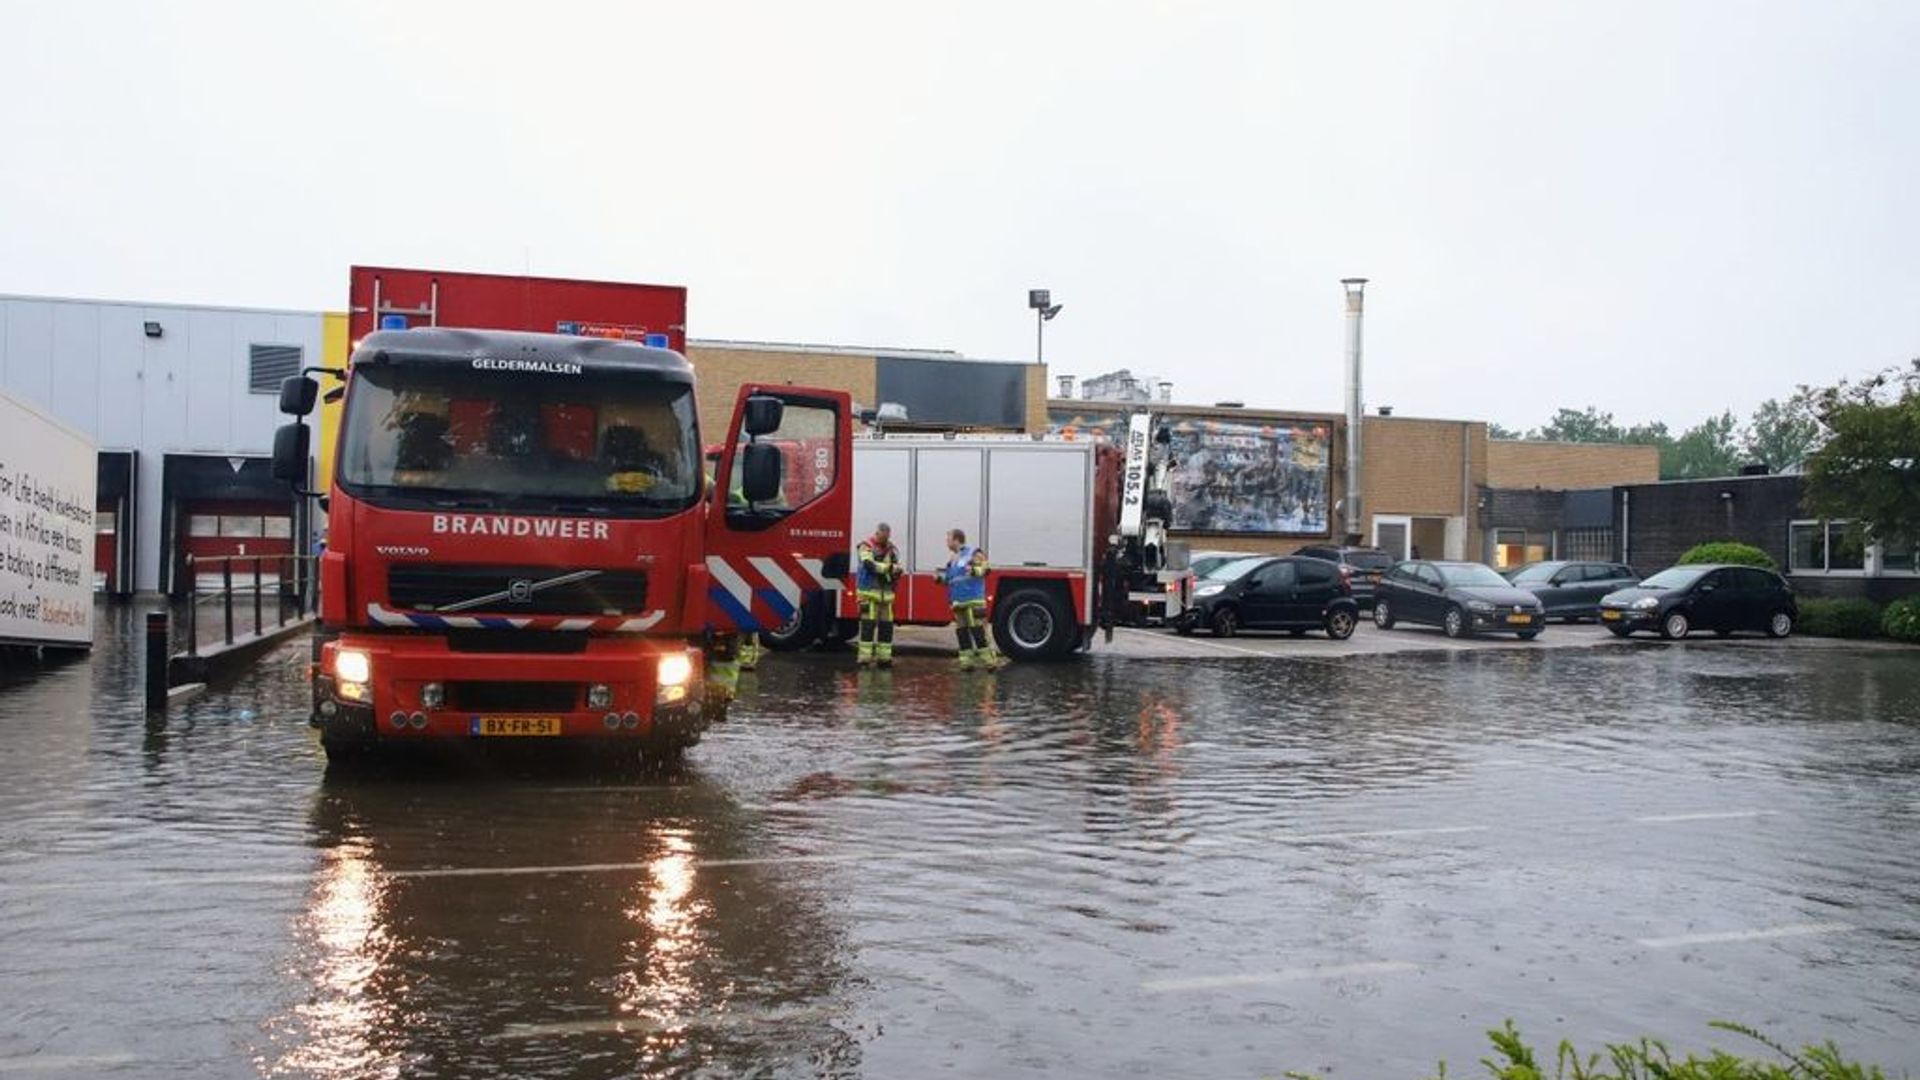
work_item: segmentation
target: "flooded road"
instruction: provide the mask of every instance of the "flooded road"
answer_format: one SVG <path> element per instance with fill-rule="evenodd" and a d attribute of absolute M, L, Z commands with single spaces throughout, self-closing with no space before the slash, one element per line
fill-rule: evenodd
<path fill-rule="evenodd" d="M 141 718 L 134 658 L 107 646 L 90 662 L 28 678 L 0 697 L 0 1076 L 1264 1076 L 1295 1068 L 1348 1077 L 1422 1076 L 1443 1056 L 1459 1073 L 1482 1055 L 1481 1030 L 1511 1016 L 1542 1043 L 1639 1036 L 1750 1049 L 1704 1025 L 1733 1018 L 1792 1041 L 1826 1039 L 1887 1066 L 1920 1070 L 1920 657 L 1909 651 L 1701 643 L 1310 659 L 1093 660 L 968 677 L 929 657 L 859 678 L 843 657 L 776 657 L 746 681 L 744 705 L 671 776 L 620 781 L 556 768 L 501 770 L 418 764 L 358 777 L 329 777 L 304 722 L 298 654 L 286 651 L 236 687 L 192 703 L 156 732 Z"/>

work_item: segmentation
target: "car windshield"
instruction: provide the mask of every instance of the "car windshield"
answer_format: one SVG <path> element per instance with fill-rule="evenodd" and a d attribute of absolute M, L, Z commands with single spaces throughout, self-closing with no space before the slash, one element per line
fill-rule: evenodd
<path fill-rule="evenodd" d="M 1542 563 L 1527 565 L 1514 573 L 1511 580 L 1515 585 L 1542 584 L 1549 582 L 1562 564 Z"/>
<path fill-rule="evenodd" d="M 1664 570 L 1641 582 L 1642 587 L 1653 589 L 1675 589 L 1688 587 L 1696 582 L 1709 571 L 1705 568 L 1693 567 L 1675 567 Z"/>
<path fill-rule="evenodd" d="M 1383 570 L 1393 565 L 1393 559 L 1384 552 L 1376 551 L 1356 551 L 1346 554 L 1346 562 L 1353 567 L 1365 570 Z"/>
<path fill-rule="evenodd" d="M 1212 581 L 1227 582 L 1236 580 L 1267 561 L 1263 556 L 1237 559 L 1215 568 L 1207 575 L 1207 579 Z"/>
<path fill-rule="evenodd" d="M 1446 584 L 1451 587 L 1505 587 L 1510 584 L 1490 568 L 1477 564 L 1441 565 L 1439 569 Z"/>
<path fill-rule="evenodd" d="M 694 506 L 700 491 L 700 453 L 692 387 L 641 373 L 585 374 L 562 379 L 439 365 L 366 365 L 353 371 L 343 428 L 338 479 L 348 490 L 428 505 L 469 508 L 552 508 L 571 513 L 603 512 L 653 516 Z"/>

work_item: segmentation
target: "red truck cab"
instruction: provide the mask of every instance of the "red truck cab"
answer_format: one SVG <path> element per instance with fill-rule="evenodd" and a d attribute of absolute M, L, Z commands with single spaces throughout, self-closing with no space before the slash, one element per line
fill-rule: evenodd
<path fill-rule="evenodd" d="M 395 743 L 528 737 L 584 741 L 661 758 L 692 745 L 725 705 L 705 694 L 703 671 L 732 635 L 758 629 L 820 590 L 836 587 L 850 516 L 850 402 L 843 393 L 787 387 L 743 387 L 714 484 L 704 474 L 692 368 L 679 353 L 622 340 L 501 331 L 425 328 L 371 333 L 358 344 L 348 371 L 328 509 L 329 547 L 320 561 L 321 627 L 312 719 L 331 758 Z M 811 499 L 788 498 L 783 440 L 824 435 L 829 468 Z M 305 427 L 294 423 L 276 444 L 276 470 L 303 479 Z M 305 415 L 316 392 L 312 380 L 297 379 L 283 391 L 283 409 Z M 730 483 L 753 498 L 730 508 L 723 494 Z"/>

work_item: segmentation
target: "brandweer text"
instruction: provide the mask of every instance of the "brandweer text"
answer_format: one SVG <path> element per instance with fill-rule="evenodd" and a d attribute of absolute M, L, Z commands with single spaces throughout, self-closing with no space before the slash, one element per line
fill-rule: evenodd
<path fill-rule="evenodd" d="M 473 515 L 436 515 L 432 518 L 432 532 L 436 534 L 605 540 L 609 538 L 609 525 L 606 521 Z"/>

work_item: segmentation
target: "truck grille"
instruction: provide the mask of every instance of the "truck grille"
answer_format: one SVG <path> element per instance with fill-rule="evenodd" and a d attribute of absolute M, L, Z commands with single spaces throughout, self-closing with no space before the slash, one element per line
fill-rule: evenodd
<path fill-rule="evenodd" d="M 451 682 L 446 686 L 448 707 L 459 712 L 492 713 L 549 713 L 574 711 L 578 706 L 580 690 L 579 684 L 554 682 Z"/>
<path fill-rule="evenodd" d="M 396 564 L 388 569 L 388 597 L 395 607 L 424 612 L 565 615 L 621 615 L 645 610 L 647 575 L 641 570 L 590 570 L 570 571 L 553 567 L 499 567 Z"/>

